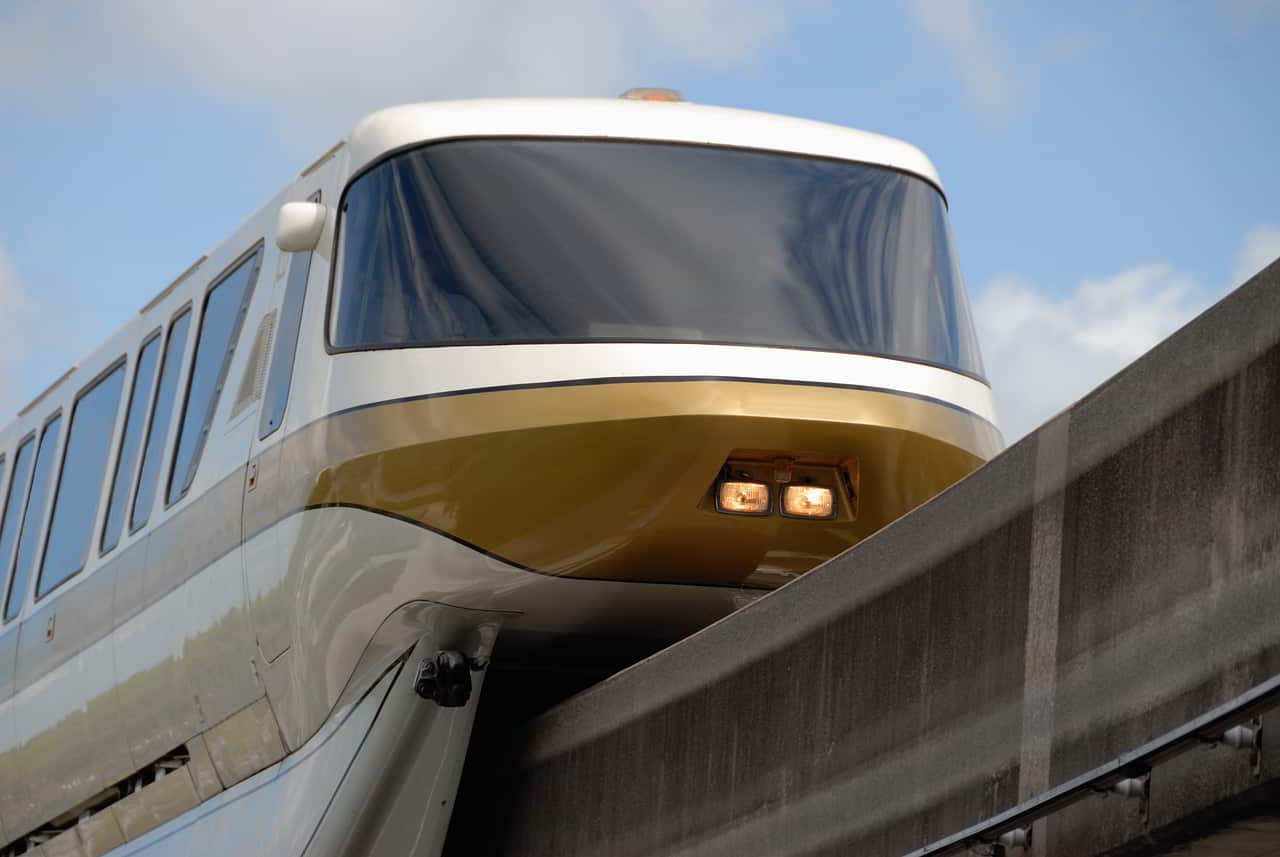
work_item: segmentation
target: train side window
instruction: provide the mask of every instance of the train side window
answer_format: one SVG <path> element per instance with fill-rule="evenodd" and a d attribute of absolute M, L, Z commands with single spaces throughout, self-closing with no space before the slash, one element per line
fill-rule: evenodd
<path fill-rule="evenodd" d="M 0 495 L 0 544 L 3 543 L 3 518 L 5 502 L 3 498 L 7 496 L 9 489 L 4 480 L 7 460 L 5 456 L 0 453 L 0 491 L 6 492 Z M 3 586 L 7 581 L 7 564 L 0 558 L 0 594 L 4 591 Z M 0 548 L 0 556 L 3 556 L 4 551 Z"/>
<path fill-rule="evenodd" d="M 185 495 L 193 480 L 226 378 L 261 263 L 262 249 L 261 245 L 215 283 L 206 294 L 191 372 L 166 493 L 166 505 L 171 505 Z"/>
<path fill-rule="evenodd" d="M 124 383 L 125 365 L 123 360 L 78 397 L 72 409 L 62 467 L 55 486 L 47 543 L 37 578 L 36 597 L 41 598 L 83 569 L 88 554 Z"/>
<path fill-rule="evenodd" d="M 259 426 L 259 439 L 265 439 L 281 426 L 291 386 L 291 381 L 308 279 L 313 255 L 312 251 L 293 253 L 289 271 L 266 388 Z M 319 202 L 322 194 L 315 192 L 308 201 Z"/>
<path fill-rule="evenodd" d="M 123 526 L 129 489 L 139 453 L 147 406 L 154 382 L 161 336 L 158 331 L 151 335 L 139 350 L 123 435 L 120 443 L 100 546 L 101 555 L 111 551 L 118 544 Z"/>
<path fill-rule="evenodd" d="M 43 529 L 44 510 L 60 429 L 62 416 L 58 414 L 44 427 L 34 460 L 32 481 L 27 495 L 21 528 L 18 534 L 15 562 L 4 612 L 5 621 L 11 620 L 20 612 Z"/>
<path fill-rule="evenodd" d="M 170 325 L 156 394 L 153 402 L 150 421 L 144 446 L 142 462 L 130 516 L 130 533 L 134 532 L 146 525 L 152 507 L 172 409 L 174 402 L 192 312 L 187 307 Z"/>
<path fill-rule="evenodd" d="M 36 437 L 32 434 L 20 444 L 15 455 L 9 483 L 6 494 L 3 512 L 0 516 L 0 581 L 6 581 L 12 566 L 13 549 L 20 522 L 21 512 L 25 498 L 30 474 L 32 453 Z"/>

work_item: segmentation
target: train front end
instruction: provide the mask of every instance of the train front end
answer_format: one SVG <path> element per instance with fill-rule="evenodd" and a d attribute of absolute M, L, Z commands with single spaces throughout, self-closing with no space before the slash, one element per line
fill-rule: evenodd
<path fill-rule="evenodd" d="M 326 447 L 341 451 L 310 491 L 309 506 L 356 506 L 420 526 L 516 569 L 561 578 L 756 588 L 774 588 L 840 553 L 975 469 L 1001 448 L 937 176 L 923 154 L 896 140 L 811 122 L 698 105 L 585 101 L 463 103 L 392 109 L 367 119 L 352 139 L 353 176 L 338 205 L 337 252 L 326 323 L 332 362 Z"/>

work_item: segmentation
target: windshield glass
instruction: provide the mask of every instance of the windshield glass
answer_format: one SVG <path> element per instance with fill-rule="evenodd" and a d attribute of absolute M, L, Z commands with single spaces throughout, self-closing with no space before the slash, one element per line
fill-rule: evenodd
<path fill-rule="evenodd" d="M 981 375 L 982 367 L 940 192 L 924 180 L 886 168 L 803 156 L 666 143 L 545 139 L 476 139 L 444 142 L 397 154 L 360 176 L 344 196 L 340 272 L 331 339 L 337 349 L 492 343 L 587 341 L 676 341 L 794 347 L 901 357 Z"/>

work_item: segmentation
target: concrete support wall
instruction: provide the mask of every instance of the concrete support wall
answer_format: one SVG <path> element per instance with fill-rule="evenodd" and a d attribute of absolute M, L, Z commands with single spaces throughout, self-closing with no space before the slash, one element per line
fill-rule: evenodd
<path fill-rule="evenodd" d="M 496 793 L 479 849 L 514 855 L 903 855 L 1083 773 L 1232 699 L 1280 670 L 1280 261 L 1096 391 L 966 480 L 828 565 L 542 716 L 525 737 L 512 769 L 492 772 L 496 782 L 513 776 L 511 795 Z M 1033 854 L 1071 855 L 1144 848 L 1188 835 L 1203 820 L 1268 793 L 1278 772 L 1275 723 L 1260 757 L 1210 746 L 1155 769 L 1149 801 L 1094 797 L 1037 825 Z"/>

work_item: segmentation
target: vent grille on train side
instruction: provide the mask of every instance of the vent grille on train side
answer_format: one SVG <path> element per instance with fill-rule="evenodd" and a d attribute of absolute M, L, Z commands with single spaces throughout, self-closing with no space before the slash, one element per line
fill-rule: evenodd
<path fill-rule="evenodd" d="M 261 398 L 264 391 L 269 362 L 268 361 L 274 336 L 276 311 L 272 310 L 265 315 L 260 323 L 236 396 L 231 413 L 231 419 L 235 417 L 251 404 Z"/>

